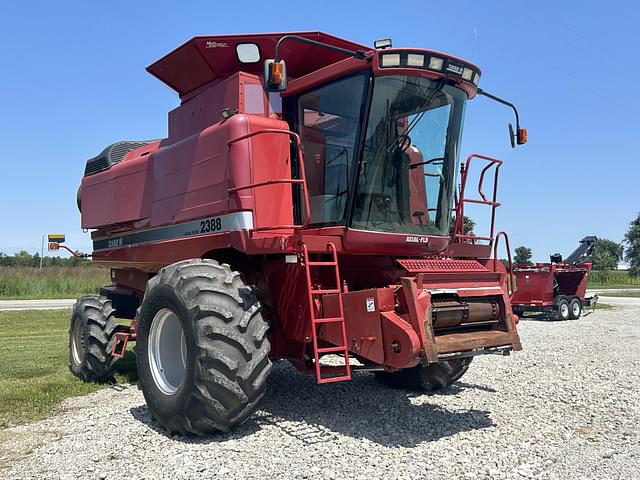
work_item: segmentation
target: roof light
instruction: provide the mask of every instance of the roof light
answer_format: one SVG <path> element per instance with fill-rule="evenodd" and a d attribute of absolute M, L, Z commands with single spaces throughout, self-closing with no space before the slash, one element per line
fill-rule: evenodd
<path fill-rule="evenodd" d="M 420 54 L 415 54 L 409 53 L 407 57 L 407 65 L 411 67 L 423 67 L 424 65 L 424 55 Z"/>
<path fill-rule="evenodd" d="M 478 86 L 480 77 L 480 75 L 476 72 L 473 79 L 473 83 L 477 86 Z"/>
<path fill-rule="evenodd" d="M 377 49 L 382 49 L 391 48 L 392 46 L 392 40 L 389 38 L 385 39 L 382 39 L 374 41 L 374 48 Z"/>
<path fill-rule="evenodd" d="M 429 68 L 433 70 L 441 71 L 443 67 L 444 63 L 444 59 L 437 57 L 431 57 L 429 63 Z"/>
<path fill-rule="evenodd" d="M 396 67 L 400 65 L 400 54 L 396 53 L 392 53 L 394 54 L 383 54 L 381 57 L 381 66 L 384 67 Z"/>
<path fill-rule="evenodd" d="M 236 51 L 238 59 L 241 63 L 256 63 L 260 61 L 260 53 L 258 45 L 254 43 L 240 43 L 236 45 Z"/>
<path fill-rule="evenodd" d="M 471 68 L 465 67 L 462 74 L 462 77 L 464 80 L 471 81 L 473 77 L 474 72 L 473 71 Z"/>

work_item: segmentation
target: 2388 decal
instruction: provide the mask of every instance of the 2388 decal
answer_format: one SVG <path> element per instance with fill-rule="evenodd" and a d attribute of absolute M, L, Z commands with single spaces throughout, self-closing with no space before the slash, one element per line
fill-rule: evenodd
<path fill-rule="evenodd" d="M 221 222 L 221 218 L 217 217 L 212 218 L 200 221 L 200 233 L 206 233 L 218 231 L 222 229 Z"/>

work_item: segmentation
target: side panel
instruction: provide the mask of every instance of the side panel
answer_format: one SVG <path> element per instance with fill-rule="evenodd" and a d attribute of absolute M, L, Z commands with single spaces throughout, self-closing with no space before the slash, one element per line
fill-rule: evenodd
<path fill-rule="evenodd" d="M 522 271 L 516 272 L 517 286 L 517 290 L 512 294 L 511 301 L 514 304 L 550 304 L 553 300 L 553 273 L 550 271 Z"/>

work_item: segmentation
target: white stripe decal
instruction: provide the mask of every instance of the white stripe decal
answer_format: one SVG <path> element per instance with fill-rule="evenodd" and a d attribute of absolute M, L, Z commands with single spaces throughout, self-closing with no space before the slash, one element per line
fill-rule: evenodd
<path fill-rule="evenodd" d="M 180 238 L 214 234 L 239 230 L 249 230 L 253 228 L 253 213 L 249 211 L 244 211 L 209 217 L 187 222 L 128 233 L 122 235 L 98 238 L 93 241 L 93 251 L 112 249 L 120 247 Z"/>

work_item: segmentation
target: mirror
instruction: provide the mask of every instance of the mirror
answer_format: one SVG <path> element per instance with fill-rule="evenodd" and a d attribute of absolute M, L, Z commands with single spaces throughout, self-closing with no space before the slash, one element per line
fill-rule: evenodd
<path fill-rule="evenodd" d="M 512 148 L 515 148 L 515 135 L 513 127 L 511 123 L 508 124 L 509 133 L 509 137 Z"/>
<path fill-rule="evenodd" d="M 269 59 L 264 61 L 264 74 L 266 91 L 274 92 L 285 91 L 287 84 L 286 65 L 284 60 L 275 61 L 274 59 Z"/>

